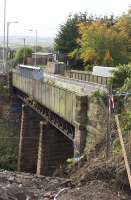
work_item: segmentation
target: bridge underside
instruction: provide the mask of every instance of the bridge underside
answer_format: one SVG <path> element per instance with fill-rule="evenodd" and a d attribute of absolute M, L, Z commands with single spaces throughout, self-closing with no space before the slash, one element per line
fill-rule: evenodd
<path fill-rule="evenodd" d="M 14 87 L 13 88 L 13 95 L 18 98 L 21 99 L 23 103 L 22 108 L 21 126 L 20 135 L 19 149 L 18 160 L 18 171 L 28 172 L 32 173 L 36 173 L 39 175 L 46 175 L 50 176 L 54 174 L 56 170 L 62 167 L 65 163 L 67 159 L 73 157 L 75 152 L 80 154 L 83 152 L 86 140 L 87 131 L 86 130 L 86 123 L 87 115 L 86 117 L 87 103 L 87 99 L 80 97 L 77 99 L 76 116 L 76 120 L 73 125 L 68 122 L 55 113 L 50 110 L 34 100 L 21 91 Z"/>
<path fill-rule="evenodd" d="M 20 141 L 19 145 L 18 166 L 18 171 L 28 172 L 32 173 L 36 173 L 39 175 L 47 175 L 51 176 L 56 170 L 57 169 L 65 163 L 66 159 L 73 156 L 73 142 L 63 134 L 57 129 L 53 127 L 50 123 L 43 119 L 34 111 L 28 106 L 24 105 L 22 105 L 22 116 L 21 120 Z"/>
<path fill-rule="evenodd" d="M 17 98 L 21 99 L 23 103 L 22 108 L 21 124 L 20 137 L 19 145 L 18 162 L 18 171 L 33 173 L 37 173 L 38 175 L 42 175 L 51 176 L 55 173 L 57 169 L 59 169 L 64 166 L 67 159 L 73 157 L 74 153 L 73 136 L 74 138 L 74 127 L 63 119 L 58 116 L 42 106 L 38 103 L 34 102 L 30 99 L 23 93 L 15 88 L 14 87 L 14 92 Z M 14 97 L 13 100 L 14 102 Z"/>

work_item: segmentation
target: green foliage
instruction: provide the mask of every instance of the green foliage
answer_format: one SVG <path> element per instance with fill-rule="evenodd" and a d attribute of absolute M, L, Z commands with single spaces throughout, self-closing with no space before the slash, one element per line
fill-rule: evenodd
<path fill-rule="evenodd" d="M 60 52 L 61 53 L 66 53 L 66 54 L 78 47 L 78 46 L 75 41 L 78 36 L 78 32 L 76 24 L 78 20 L 78 17 L 77 16 L 71 17 L 73 16 L 69 16 L 66 23 L 60 26 L 60 29 L 55 39 L 55 50 Z"/>
<path fill-rule="evenodd" d="M 23 46 L 22 48 L 18 48 L 16 52 L 14 60 L 16 65 L 17 64 L 20 63 L 20 64 L 24 62 L 26 65 L 26 61 L 27 57 L 31 57 L 32 55 L 32 49 L 30 47 L 26 47 L 25 50 L 24 49 Z M 25 51 L 25 62 L 24 59 L 24 52 Z"/>
<path fill-rule="evenodd" d="M 74 165 L 76 161 L 75 162 L 73 158 L 68 158 L 66 161 L 67 167 L 69 171 Z"/>
<path fill-rule="evenodd" d="M 94 19 L 93 18 L 92 16 L 87 16 L 89 15 L 85 12 L 86 13 L 82 13 L 71 15 L 69 16 L 67 20 L 64 24 L 60 26 L 60 29 L 55 39 L 54 43 L 54 47 L 56 51 L 59 51 L 59 53 L 64 54 L 69 60 L 69 58 L 68 54 L 79 47 L 79 45 L 76 41 L 79 36 L 78 26 L 78 23 L 82 22 L 86 22 L 86 21 L 90 22 Z M 76 60 L 78 61 L 79 59 L 77 56 Z"/>
<path fill-rule="evenodd" d="M 93 92 L 91 98 L 92 96 L 92 101 L 97 100 L 99 101 L 100 99 L 101 98 L 106 105 L 107 103 L 107 93 L 105 92 L 100 92 L 100 90 L 95 90 L 97 91 Z"/>
<path fill-rule="evenodd" d="M 121 141 L 117 138 L 113 141 L 113 145 L 115 152 L 120 153 L 122 153 L 122 148 L 120 142 Z"/>
<path fill-rule="evenodd" d="M 96 90 L 92 95 L 92 97 L 96 97 L 96 98 L 101 96 L 100 90 Z"/>
<path fill-rule="evenodd" d="M 89 64 L 85 66 L 84 69 L 86 71 L 92 71 L 93 67 L 93 65 L 89 65 Z"/>
<path fill-rule="evenodd" d="M 124 112 L 122 112 L 121 118 L 124 131 L 127 132 L 131 130 L 131 75 L 129 79 L 129 77 L 125 79 L 127 80 L 124 81 L 124 84 L 120 90 L 118 91 L 123 92 L 128 92 L 130 95 L 126 97 L 123 98 L 124 106 Z"/>
<path fill-rule="evenodd" d="M 114 18 L 113 16 L 109 17 L 92 17 L 92 21 L 79 22 L 78 24 L 79 36 L 76 41 L 78 45 L 78 47 L 73 50 L 70 54 L 71 58 L 75 58 L 80 57 L 86 65 L 87 64 L 94 64 L 98 65 L 115 66 L 121 64 L 129 64 L 127 63 L 131 61 L 131 13 L 130 11 L 126 14 L 124 14 L 118 18 Z"/>
<path fill-rule="evenodd" d="M 0 139 L 1 137 L 0 144 L 0 168 L 3 169 L 12 170 L 16 170 L 17 163 L 17 159 L 19 140 L 19 132 L 18 130 L 19 126 L 14 115 L 16 114 L 12 113 L 11 112 L 10 101 L 8 88 L 4 87 L 5 86 L 0 85 L 0 90 L 1 96 L 0 103 L 1 101 L 0 110 Z"/>
<path fill-rule="evenodd" d="M 129 87 L 128 85 L 130 81 L 131 77 L 131 64 L 127 64 L 129 65 L 121 65 L 117 66 L 117 71 L 116 69 L 113 73 L 113 77 L 111 78 L 111 82 L 113 86 L 113 88 L 121 88 L 121 92 L 122 90 L 124 91 L 128 89 L 127 87 Z M 127 80 L 128 84 L 126 82 Z"/>
<path fill-rule="evenodd" d="M 131 67 L 130 65 L 129 73 L 127 73 L 127 76 L 124 81 L 124 85 L 120 88 L 120 92 L 131 92 Z"/>
<path fill-rule="evenodd" d="M 76 43 L 78 43 L 80 47 L 79 47 L 72 52 L 71 56 L 78 56 L 79 54 L 80 58 L 84 61 L 85 65 L 86 63 L 99 65 L 114 66 L 120 63 L 125 64 L 123 63 L 128 63 L 128 54 L 127 50 L 128 42 L 128 37 L 126 33 L 123 33 L 119 32 L 112 27 L 108 27 L 106 23 L 104 23 L 99 20 L 90 24 L 84 23 L 80 23 L 79 26 L 79 30 L 80 36 Z"/>
<path fill-rule="evenodd" d="M 122 123 L 124 131 L 127 132 L 130 130 L 131 130 L 131 109 L 130 111 L 126 110 L 126 111 L 122 113 L 121 119 L 123 123 Z"/>
<path fill-rule="evenodd" d="M 131 69 L 131 64 L 127 64 L 129 65 L 123 65 L 118 66 L 116 71 L 114 71 L 113 76 L 111 80 L 112 85 L 113 83 L 113 88 L 115 93 L 126 93 L 130 94 L 130 95 L 126 96 L 122 96 L 115 98 L 115 101 L 119 110 L 117 108 L 117 112 L 121 113 L 121 117 L 122 127 L 124 131 L 126 133 L 131 130 Z"/>
<path fill-rule="evenodd" d="M 12 170 L 16 170 L 17 159 L 17 155 L 18 149 L 16 149 L 16 144 L 13 145 L 12 143 L 6 140 L 5 140 L 3 144 L 0 144 L 0 168 L 3 169 Z"/>

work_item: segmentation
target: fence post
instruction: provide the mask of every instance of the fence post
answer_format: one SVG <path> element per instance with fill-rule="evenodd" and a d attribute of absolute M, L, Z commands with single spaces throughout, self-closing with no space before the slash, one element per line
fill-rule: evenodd
<path fill-rule="evenodd" d="M 118 115 L 115 115 L 115 119 L 117 126 L 119 137 L 122 148 L 123 155 L 125 163 L 125 165 L 128 177 L 130 188 L 131 190 L 131 172 L 128 160 L 127 155 L 125 148 L 125 147 L 123 139 L 121 130 L 120 125 L 119 119 Z"/>

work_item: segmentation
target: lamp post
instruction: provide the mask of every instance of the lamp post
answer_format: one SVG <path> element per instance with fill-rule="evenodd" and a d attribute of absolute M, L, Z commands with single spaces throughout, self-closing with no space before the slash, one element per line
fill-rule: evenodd
<path fill-rule="evenodd" d="M 25 64 L 26 52 L 26 38 L 18 38 L 19 40 L 23 40 L 23 66 Z"/>
<path fill-rule="evenodd" d="M 37 62 L 36 58 L 37 58 L 36 54 L 37 50 L 37 29 L 32 29 L 28 31 L 34 31 L 35 33 L 35 61 L 34 65 L 36 66 Z"/>
<path fill-rule="evenodd" d="M 4 24 L 2 25 L 4 25 L 3 29 L 4 27 L 3 40 L 3 63 L 5 67 L 5 38 L 6 24 L 6 0 L 4 0 Z"/>
<path fill-rule="evenodd" d="M 23 37 L 24 47 L 23 60 L 23 66 L 25 63 L 26 51 L 25 47 L 26 43 L 25 45 L 26 39 L 24 38 Z"/>
<path fill-rule="evenodd" d="M 9 40 L 9 28 L 10 24 L 14 23 L 15 24 L 19 22 L 15 21 L 9 21 L 11 22 L 7 22 L 7 44 L 6 49 L 8 50 L 6 50 L 5 63 L 7 65 L 8 58 L 8 54 Z"/>

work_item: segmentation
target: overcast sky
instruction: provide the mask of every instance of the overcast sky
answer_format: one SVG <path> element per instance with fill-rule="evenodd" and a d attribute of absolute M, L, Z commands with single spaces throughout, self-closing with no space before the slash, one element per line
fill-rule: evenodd
<path fill-rule="evenodd" d="M 59 29 L 59 25 L 65 22 L 70 12 L 71 13 L 81 12 L 88 11 L 90 15 L 91 14 L 95 15 L 108 15 L 112 14 L 119 15 L 128 10 L 128 5 L 131 4 L 131 0 L 7 0 L 7 21 L 19 21 L 19 24 L 12 24 L 10 28 L 10 35 L 29 35 L 34 34 L 28 31 L 31 27 L 38 30 L 38 34 L 39 36 L 48 37 L 54 37 Z M 0 35 L 2 35 L 3 31 L 3 6 L 4 0 L 0 0 Z"/>

